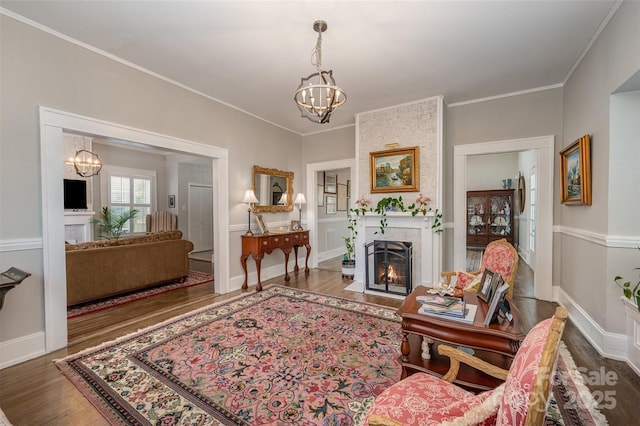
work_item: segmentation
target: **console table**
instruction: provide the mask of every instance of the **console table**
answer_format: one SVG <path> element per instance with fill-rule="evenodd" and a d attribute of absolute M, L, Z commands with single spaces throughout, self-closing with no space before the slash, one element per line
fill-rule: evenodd
<path fill-rule="evenodd" d="M 281 249 L 285 256 L 285 281 L 291 281 L 287 268 L 289 256 L 293 248 L 295 255 L 295 265 L 294 272 L 299 270 L 297 261 L 298 253 L 298 247 L 302 246 L 306 247 L 305 274 L 309 273 L 308 261 L 311 249 L 308 230 L 302 230 L 282 233 L 258 235 L 242 235 L 242 249 L 241 262 L 245 275 L 245 279 L 241 289 L 248 289 L 248 274 L 246 260 L 250 254 L 256 263 L 257 275 L 258 280 L 257 282 L 256 291 L 262 291 L 261 276 L 261 261 L 265 254 L 270 254 L 276 249 Z"/>
<path fill-rule="evenodd" d="M 402 319 L 402 336 L 400 362 L 402 366 L 402 379 L 412 372 L 421 371 L 441 377 L 449 370 L 449 358 L 438 354 L 434 347 L 442 342 L 455 346 L 459 345 L 473 349 L 476 356 L 501 368 L 508 369 L 525 335 L 522 331 L 520 315 L 514 304 L 510 301 L 513 324 L 508 322 L 492 324 L 486 327 L 483 323 L 488 309 L 487 304 L 477 299 L 476 293 L 465 293 L 464 299 L 469 304 L 477 305 L 477 311 L 473 324 L 418 313 L 421 303 L 416 300 L 416 296 L 428 294 L 428 287 L 418 286 L 405 300 L 398 312 Z M 471 367 L 461 364 L 459 373 L 454 383 L 475 392 L 493 389 L 503 382 Z M 423 357 L 423 349 L 428 355 L 428 360 Z M 422 346 L 428 344 L 430 348 Z"/>

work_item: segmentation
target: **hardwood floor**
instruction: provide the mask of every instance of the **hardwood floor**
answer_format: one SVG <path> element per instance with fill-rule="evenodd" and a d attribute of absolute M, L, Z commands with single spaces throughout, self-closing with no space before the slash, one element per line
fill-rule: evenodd
<path fill-rule="evenodd" d="M 66 348 L 0 371 L 0 406 L 13 425 L 106 425 L 104 418 L 56 368 L 52 361 L 125 335 L 183 313 L 242 294 L 242 290 L 222 296 L 212 294 L 213 283 L 177 290 L 71 319 L 68 323 L 69 343 Z M 635 406 L 640 390 L 640 379 L 625 363 L 601 358 L 570 321 L 566 327 L 563 339 L 579 367 L 584 367 L 584 373 L 599 374 L 605 372 L 616 375 L 615 385 L 593 384 L 588 387 L 598 395 L 612 395 L 615 406 L 601 410 L 611 425 L 637 424 L 637 410 Z M 349 299 L 396 307 L 402 305 L 400 300 L 351 292 L 343 289 L 350 283 L 340 278 L 340 259 L 321 263 L 318 269 L 312 269 L 307 278 L 303 273 L 291 274 L 291 281 L 287 284 L 282 276 L 266 281 L 264 285 L 274 283 L 323 293 Z M 514 302 L 521 311 L 527 329 L 539 321 L 552 315 L 557 304 L 532 299 L 532 271 L 522 262 L 519 267 L 514 296 Z M 191 268 L 211 273 L 211 263 L 194 261 Z M 254 291 L 255 287 L 250 287 L 249 292 Z"/>

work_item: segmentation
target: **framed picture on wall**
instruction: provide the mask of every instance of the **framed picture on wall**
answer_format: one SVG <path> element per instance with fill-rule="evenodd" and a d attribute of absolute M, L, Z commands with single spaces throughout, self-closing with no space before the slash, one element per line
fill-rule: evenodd
<path fill-rule="evenodd" d="M 325 193 L 336 194 L 337 192 L 337 174 L 334 172 L 325 172 L 324 175 L 324 191 Z"/>
<path fill-rule="evenodd" d="M 568 204 L 572 204 L 591 205 L 591 172 L 590 149 L 590 136 L 586 134 L 560 152 L 561 203 Z"/>
<path fill-rule="evenodd" d="M 337 211 L 337 197 L 332 195 L 327 195 L 325 200 L 326 204 L 326 211 L 325 211 L 327 215 L 335 215 Z"/>
<path fill-rule="evenodd" d="M 171 208 L 175 208 L 175 195 L 168 195 L 168 207 Z"/>
<path fill-rule="evenodd" d="M 346 211 L 347 209 L 347 185 L 343 184 L 338 184 L 337 205 L 337 210 L 340 211 Z"/>
<path fill-rule="evenodd" d="M 414 147 L 395 149 L 370 153 L 370 171 L 371 193 L 377 193 L 402 192 L 419 192 L 419 147 Z"/>

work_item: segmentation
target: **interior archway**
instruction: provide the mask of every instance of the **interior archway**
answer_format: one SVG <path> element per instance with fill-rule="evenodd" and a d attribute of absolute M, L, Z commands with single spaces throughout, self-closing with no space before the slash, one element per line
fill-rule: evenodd
<path fill-rule="evenodd" d="M 64 245 L 63 188 L 61 183 L 63 178 L 63 130 L 102 137 L 118 139 L 178 152 L 183 152 L 211 158 L 213 183 L 213 209 L 218 213 L 214 220 L 214 259 L 216 266 L 214 274 L 216 292 L 225 293 L 229 291 L 230 266 L 229 262 L 228 209 L 228 150 L 223 148 L 163 135 L 44 107 L 39 107 L 40 127 L 42 193 L 44 292 L 45 316 L 45 349 L 47 353 L 66 346 L 67 342 L 66 309 L 66 275 Z"/>

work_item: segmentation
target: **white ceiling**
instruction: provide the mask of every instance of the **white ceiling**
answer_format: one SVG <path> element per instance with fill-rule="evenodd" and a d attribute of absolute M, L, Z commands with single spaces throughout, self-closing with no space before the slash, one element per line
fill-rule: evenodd
<path fill-rule="evenodd" d="M 449 104 L 563 84 L 617 3 L 613 1 L 287 1 L 0 1 L 4 13 L 25 18 L 201 93 L 297 133 L 306 134 L 353 124 L 355 114 L 439 95 Z M 329 29 L 323 34 L 322 53 L 323 69 L 333 69 L 337 84 L 348 94 L 347 103 L 335 112 L 329 124 L 317 124 L 301 117 L 293 101 L 293 94 L 301 79 L 316 71 L 310 60 L 317 36 L 312 27 L 316 19 L 326 19 Z"/>

